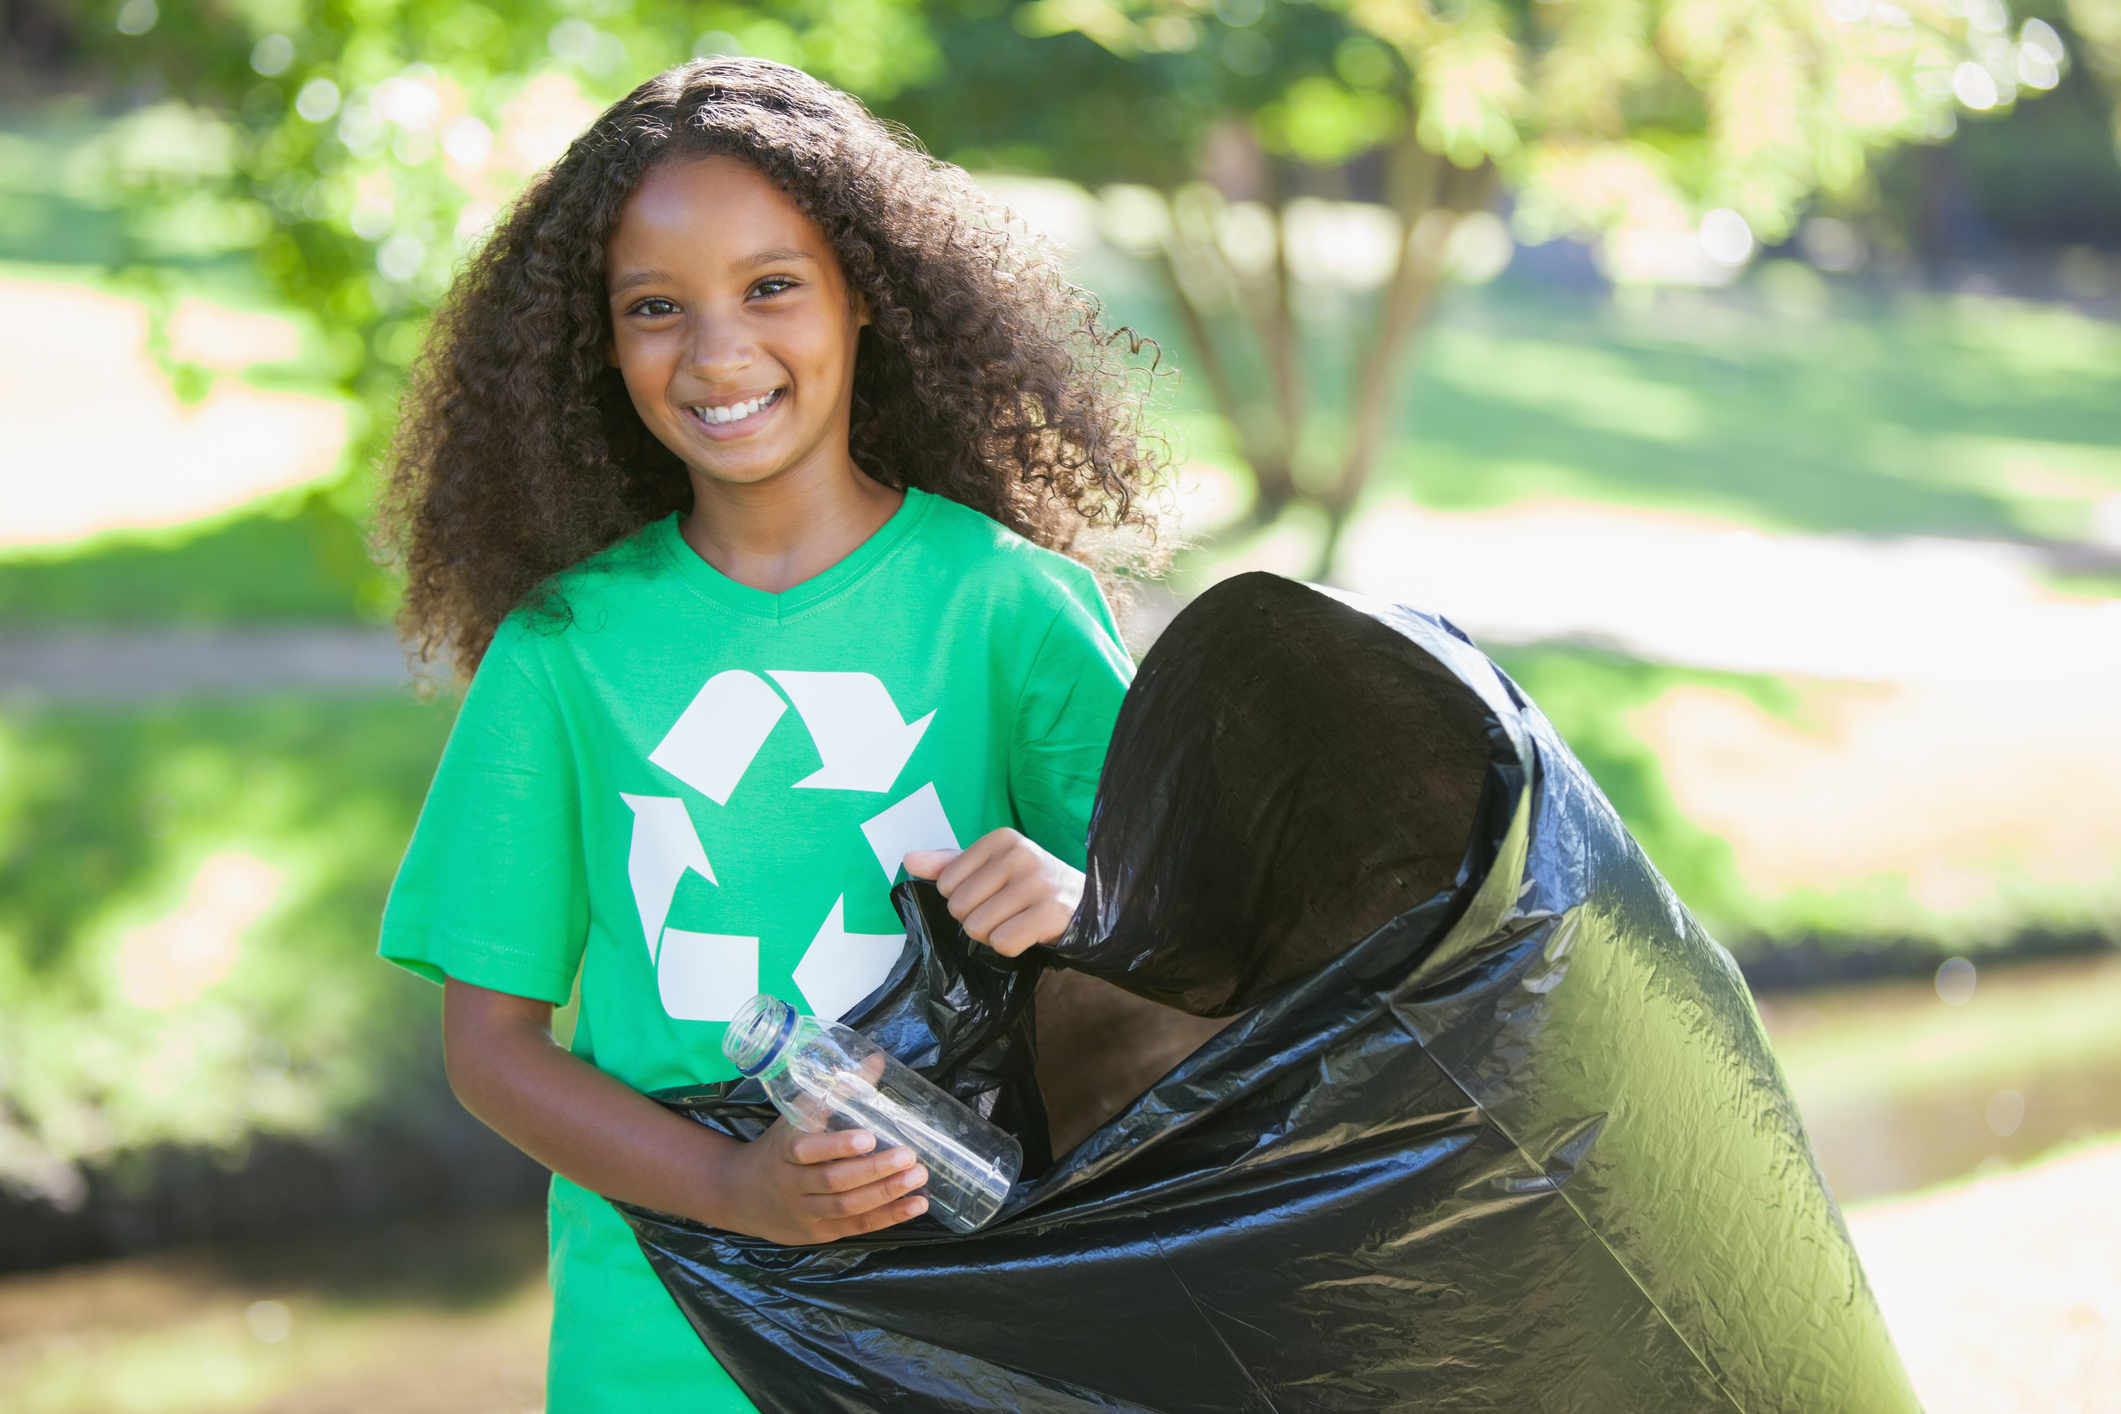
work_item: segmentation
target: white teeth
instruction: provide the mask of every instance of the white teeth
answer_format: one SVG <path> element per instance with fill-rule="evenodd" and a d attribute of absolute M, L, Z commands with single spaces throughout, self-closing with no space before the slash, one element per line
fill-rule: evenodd
<path fill-rule="evenodd" d="M 777 391 L 725 407 L 700 406 L 694 410 L 704 421 L 714 424 L 724 424 L 744 419 L 756 413 L 776 400 L 778 395 Z"/>

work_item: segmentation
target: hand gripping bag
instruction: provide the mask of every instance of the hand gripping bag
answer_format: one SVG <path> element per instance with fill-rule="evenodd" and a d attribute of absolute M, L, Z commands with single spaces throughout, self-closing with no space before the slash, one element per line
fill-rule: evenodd
<path fill-rule="evenodd" d="M 778 1411 L 1628 1411 L 1914 1411 L 1917 1407 L 1738 971 L 1659 877 L 1577 761 L 1516 687 L 1444 620 L 1257 573 L 1222 583 L 1180 614 L 1147 657 L 1118 720 L 1094 815 L 1085 902 L 1059 943 L 1007 961 L 964 939 L 929 885 L 899 886 L 910 942 L 890 980 L 847 1019 L 1026 1141 L 1026 1177 L 990 1227 L 957 1237 L 926 1221 L 820 1247 L 785 1247 L 622 1206 L 652 1264 L 714 1354 L 762 1409 Z M 1188 1047 L 1207 1029 L 1195 1017 L 1228 1019 L 1138 1095 L 1085 1102 L 1081 1077 L 1112 1073 L 1116 1050 L 1155 1056 L 1158 1018 L 1174 1020 Z M 771 1116 L 760 1095 L 726 1084 L 658 1097 L 706 1123 L 748 1138 Z M 1106 1023 L 1055 1034 L 1037 1011 L 1088 986 L 1137 1003 Z M 1090 1104 L 1087 1136 L 1046 1152 L 1050 1127 Z"/>

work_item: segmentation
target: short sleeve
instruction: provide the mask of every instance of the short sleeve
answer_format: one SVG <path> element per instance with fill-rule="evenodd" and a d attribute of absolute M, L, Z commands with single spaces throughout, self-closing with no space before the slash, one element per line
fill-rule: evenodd
<path fill-rule="evenodd" d="M 493 990 L 564 1005 L 568 998 L 587 933 L 588 903 L 575 764 L 557 708 L 521 651 L 521 641 L 504 626 L 466 695 L 385 909 L 380 955 L 438 983 L 448 977 Z"/>
<path fill-rule="evenodd" d="M 1020 829 L 1046 850 L 1077 868 L 1085 866 L 1088 824 L 1103 764 L 1121 702 L 1134 671 L 1109 608 L 1086 571 L 1077 583 L 1066 584 L 1067 597 L 1044 635 L 1020 696 L 1011 747 L 1010 794 Z"/>

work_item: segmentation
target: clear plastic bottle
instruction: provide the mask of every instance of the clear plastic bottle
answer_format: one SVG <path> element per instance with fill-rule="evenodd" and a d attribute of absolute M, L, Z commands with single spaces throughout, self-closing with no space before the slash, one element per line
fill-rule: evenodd
<path fill-rule="evenodd" d="M 991 1220 L 1009 1193 L 1022 1165 L 1021 1147 L 1013 1137 L 900 1062 L 860 1033 L 831 1021 L 797 1014 L 792 1005 L 761 993 L 743 1005 L 724 1033 L 722 1052 L 744 1075 L 759 1078 L 776 1108 L 791 1123 L 811 1133 L 859 1128 L 874 1135 L 877 1151 L 900 1146 L 911 1149 L 930 1175 L 924 1188 L 930 1211 L 955 1232 L 972 1232 Z"/>

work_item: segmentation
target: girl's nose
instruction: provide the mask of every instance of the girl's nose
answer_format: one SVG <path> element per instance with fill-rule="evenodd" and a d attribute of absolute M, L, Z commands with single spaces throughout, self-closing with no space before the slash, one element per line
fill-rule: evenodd
<path fill-rule="evenodd" d="M 712 316 L 698 318 L 693 334 L 689 366 L 695 375 L 709 381 L 725 381 L 743 372 L 754 361 L 755 349 L 736 321 Z"/>

